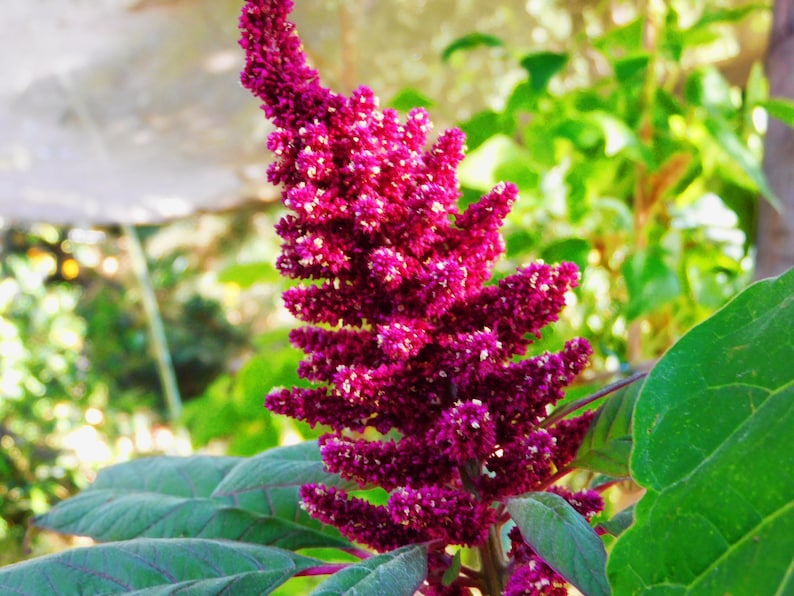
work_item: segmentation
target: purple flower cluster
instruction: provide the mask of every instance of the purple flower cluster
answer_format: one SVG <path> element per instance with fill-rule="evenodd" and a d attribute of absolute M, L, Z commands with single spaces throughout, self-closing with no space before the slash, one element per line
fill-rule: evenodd
<path fill-rule="evenodd" d="M 383 551 L 413 542 L 480 546 L 501 512 L 495 503 L 507 497 L 544 487 L 572 457 L 590 418 L 545 429 L 539 424 L 573 378 L 585 367 L 591 348 L 584 339 L 570 340 L 560 352 L 524 358 L 532 337 L 559 316 L 566 292 L 578 283 L 575 265 L 532 264 L 493 284 L 486 284 L 505 246 L 498 230 L 517 197 L 517 187 L 503 182 L 461 213 L 456 169 L 464 154 L 464 135 L 458 129 L 446 130 L 427 148 L 431 124 L 425 111 L 415 108 L 402 123 L 394 109 L 380 109 L 371 90 L 361 86 L 348 99 L 321 86 L 317 72 L 308 66 L 293 24 L 286 19 L 293 5 L 289 0 L 248 0 L 241 16 L 242 41 L 247 59 L 241 82 L 264 102 L 264 111 L 277 127 L 267 141 L 276 158 L 268 173 L 269 181 L 283 186 L 283 202 L 290 212 L 276 227 L 283 244 L 277 267 L 287 277 L 310 281 L 284 292 L 285 307 L 308 326 L 293 330 L 290 341 L 306 353 L 298 373 L 315 387 L 275 390 L 265 400 L 271 410 L 332 429 L 319 441 L 326 468 L 365 487 L 379 486 L 392 493 L 386 506 L 377 506 L 333 488 L 308 484 L 301 493 L 306 509 L 315 517 L 337 527 L 351 539 Z"/>

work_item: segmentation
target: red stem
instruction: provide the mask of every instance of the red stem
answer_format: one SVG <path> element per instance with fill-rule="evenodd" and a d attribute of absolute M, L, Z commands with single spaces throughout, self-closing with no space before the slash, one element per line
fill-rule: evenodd
<path fill-rule="evenodd" d="M 563 418 L 569 414 L 586 406 L 648 375 L 648 372 L 642 371 L 611 384 L 584 398 L 567 404 L 554 411 L 541 423 L 541 427 L 547 428 Z"/>
<path fill-rule="evenodd" d="M 336 564 L 326 564 L 302 570 L 293 575 L 297 576 L 307 576 L 328 575 L 333 574 L 349 566 L 351 563 L 340 563 Z"/>
<path fill-rule="evenodd" d="M 563 468 L 558 470 L 555 474 L 548 478 L 545 482 L 538 486 L 536 490 L 541 491 L 545 491 L 552 485 L 559 480 L 574 470 L 574 468 Z"/>
<path fill-rule="evenodd" d="M 344 552 L 363 560 L 371 557 L 372 553 L 368 551 L 358 548 L 352 547 L 350 548 L 346 548 L 340 549 Z"/>

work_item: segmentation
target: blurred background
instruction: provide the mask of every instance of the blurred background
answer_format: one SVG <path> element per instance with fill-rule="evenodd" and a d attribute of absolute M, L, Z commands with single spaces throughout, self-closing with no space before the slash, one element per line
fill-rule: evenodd
<path fill-rule="evenodd" d="M 264 411 L 263 397 L 273 386 L 299 384 L 295 371 L 300 356 L 285 339 L 294 323 L 280 306 L 286 284 L 273 268 L 279 245 L 272 228 L 281 215 L 278 190 L 265 182 L 267 121 L 237 80 L 244 59 L 236 44 L 239 0 L 4 0 L 0 33 L 0 421 L 0 565 L 66 546 L 56 535 L 25 536 L 29 518 L 87 485 L 99 467 L 145 454 L 206 452 L 248 455 L 320 432 Z M 562 320 L 539 340 L 537 350 L 558 349 L 571 335 L 583 335 L 596 347 L 591 367 L 570 396 L 585 394 L 626 372 L 649 365 L 686 330 L 716 310 L 753 279 L 755 259 L 767 254 L 768 275 L 791 265 L 792 252 L 770 230 L 789 230 L 791 207 L 778 173 L 790 173 L 791 147 L 786 124 L 794 123 L 794 107 L 781 99 L 787 87 L 767 49 L 773 24 L 772 6 L 731 0 L 627 1 L 300 0 L 294 14 L 308 54 L 328 85 L 341 93 L 365 83 L 394 109 L 428 108 L 438 130 L 457 124 L 468 134 L 469 157 L 460 170 L 463 207 L 503 178 L 517 183 L 522 195 L 505 228 L 508 255 L 495 272 L 497 278 L 534 259 L 576 261 L 584 275 Z"/>

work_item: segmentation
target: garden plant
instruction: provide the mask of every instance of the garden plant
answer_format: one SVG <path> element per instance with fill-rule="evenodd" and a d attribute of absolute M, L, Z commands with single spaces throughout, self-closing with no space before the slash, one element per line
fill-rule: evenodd
<path fill-rule="evenodd" d="M 466 140 L 462 130 L 448 129 L 429 142 L 431 122 L 425 109 L 381 109 L 372 90 L 362 86 L 347 97 L 325 88 L 307 61 L 290 16 L 290 0 L 248 0 L 240 20 L 246 63 L 241 82 L 257 97 L 276 128 L 267 141 L 275 160 L 267 176 L 282 188 L 287 213 L 275 228 L 283 243 L 277 270 L 296 282 L 284 292 L 284 305 L 303 324 L 291 332 L 290 341 L 304 352 L 297 386 L 272 389 L 265 399 L 268 409 L 323 428 L 319 440 L 274 448 L 252 457 L 162 457 L 137 460 L 103 470 L 89 488 L 33 520 L 36 527 L 92 537 L 98 543 L 0 569 L 0 592 L 23 594 L 59 593 L 252 594 L 276 593 L 426 595 L 566 594 L 570 585 L 584 594 L 785 594 L 794 591 L 794 485 L 784 472 L 792 467 L 794 411 L 794 271 L 750 286 L 680 338 L 652 367 L 587 396 L 564 399 L 564 390 L 586 369 L 593 349 L 586 338 L 572 337 L 551 351 L 536 349 L 581 280 L 577 264 L 534 262 L 494 273 L 507 247 L 499 231 L 518 199 L 519 186 L 499 180 L 479 198 L 464 197 L 458 175 Z M 659 299 L 642 284 L 667 290 L 680 282 L 649 235 L 665 194 L 684 186 L 688 164 L 658 158 L 626 126 L 618 152 L 625 150 L 648 202 L 634 208 L 641 217 L 639 248 L 625 269 L 637 324 L 679 295 L 677 289 Z M 598 110 L 581 138 L 559 125 L 582 151 L 595 150 L 616 123 Z M 616 512 L 603 498 L 606 491 L 630 479 L 645 490 L 637 505 Z M 746 150 L 731 141 L 727 156 L 743 163 L 750 180 L 756 173 Z M 716 137 L 735 139 L 720 127 L 725 113 L 709 112 Z M 543 93 L 534 60 L 526 92 Z M 510 119 L 494 113 L 494 121 L 508 127 Z M 567 199 L 585 201 L 587 189 Z M 515 142 L 501 132 L 497 143 Z"/>

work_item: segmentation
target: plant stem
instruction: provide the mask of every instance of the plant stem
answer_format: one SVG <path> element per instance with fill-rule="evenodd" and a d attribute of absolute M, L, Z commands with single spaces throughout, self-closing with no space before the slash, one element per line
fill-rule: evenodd
<path fill-rule="evenodd" d="M 605 387 L 596 392 L 578 400 L 569 403 L 559 408 L 553 412 L 541 423 L 541 427 L 547 428 L 571 413 L 580 409 L 599 399 L 603 398 L 611 393 L 647 376 L 648 372 L 644 371 L 640 371 Z"/>
<path fill-rule="evenodd" d="M 342 570 L 350 566 L 350 563 L 340 563 L 336 564 L 328 563 L 329 564 L 321 565 L 296 572 L 294 577 L 307 576 L 330 575 Z"/>
<path fill-rule="evenodd" d="M 495 524 L 489 530 L 489 534 L 487 542 L 478 549 L 481 562 L 483 580 L 485 587 L 485 596 L 498 596 L 503 593 L 504 585 L 504 565 L 502 559 L 502 548 L 498 529 Z"/>
<path fill-rule="evenodd" d="M 546 479 L 543 483 L 535 487 L 535 491 L 545 491 L 552 486 L 558 481 L 575 470 L 577 468 L 568 466 L 570 467 L 564 467 L 560 469 L 554 474 Z"/>
<path fill-rule="evenodd" d="M 149 273 L 145 255 L 137 232 L 133 226 L 124 223 L 122 227 L 128 242 L 128 251 L 133 270 L 136 276 L 146 317 L 152 349 L 154 353 L 156 365 L 171 423 L 177 424 L 181 416 L 182 403 L 171 356 L 162 320 Z"/>

